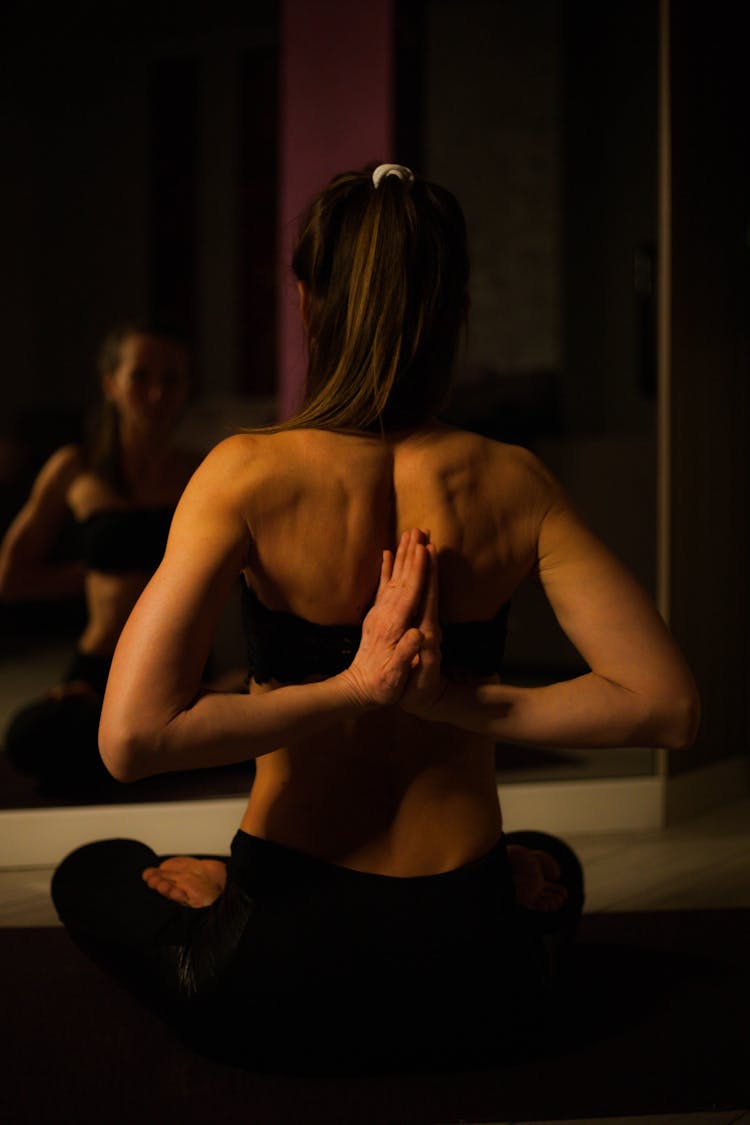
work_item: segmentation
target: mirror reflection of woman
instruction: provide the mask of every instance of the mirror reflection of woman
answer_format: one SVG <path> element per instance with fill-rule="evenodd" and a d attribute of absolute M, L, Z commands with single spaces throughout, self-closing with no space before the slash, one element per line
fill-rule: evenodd
<path fill-rule="evenodd" d="M 171 336 L 134 324 L 113 329 L 102 342 L 98 363 L 101 391 L 100 414 L 89 444 L 62 447 L 43 465 L 27 501 L 9 528 L 0 547 L 0 597 L 15 600 L 48 600 L 84 593 L 87 621 L 62 681 L 14 716 L 5 735 L 6 751 L 17 769 L 35 775 L 48 789 L 75 788 L 108 779 L 97 753 L 97 725 L 110 664 L 123 624 L 162 557 L 175 505 L 199 458 L 175 444 L 174 437 L 189 391 L 189 360 L 185 345 Z M 55 541 L 72 515 L 81 558 L 61 562 L 54 554 Z"/>
<path fill-rule="evenodd" d="M 532 453 L 450 427 L 436 420 L 448 392 L 455 351 L 468 306 L 468 263 L 463 215 L 452 194 L 396 165 L 338 176 L 313 201 L 302 220 L 294 261 L 309 351 L 306 401 L 296 417 L 268 431 L 234 435 L 211 451 L 180 500 L 163 563 L 142 595 L 119 640 L 103 707 L 100 741 L 103 760 L 123 782 L 163 771 L 256 759 L 257 775 L 229 858 L 159 857 L 139 841 L 107 840 L 77 849 L 56 871 L 52 893 L 61 918 L 83 949 L 166 1008 L 183 1036 L 223 1059 L 251 1067 L 334 1070 L 499 1058 L 508 1043 L 533 1032 L 550 983 L 549 946 L 562 950 L 573 935 L 583 904 L 582 870 L 570 848 L 543 832 L 504 834 L 495 776 L 495 745 L 682 747 L 694 737 L 698 703 L 691 674 L 653 605 L 628 572 L 583 524 L 558 483 Z M 508 606 L 520 582 L 539 578 L 560 623 L 591 668 L 587 675 L 536 689 L 506 685 L 499 677 Z M 252 676 L 249 695 L 219 696 L 201 691 L 200 675 L 222 607 L 239 572 L 245 579 L 244 608 Z"/>

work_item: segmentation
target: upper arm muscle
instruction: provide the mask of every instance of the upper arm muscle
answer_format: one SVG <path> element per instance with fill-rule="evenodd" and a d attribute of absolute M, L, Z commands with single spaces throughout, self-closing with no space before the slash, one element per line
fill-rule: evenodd
<path fill-rule="evenodd" d="M 104 731 L 124 724 L 130 729 L 140 723 L 150 729 L 167 721 L 190 703 L 198 691 L 220 613 L 232 587 L 247 559 L 250 533 L 233 491 L 231 470 L 226 452 L 219 447 L 199 468 L 183 494 L 173 520 L 164 559 L 138 601 L 119 640 L 106 693 L 102 722 Z"/>
<path fill-rule="evenodd" d="M 541 523 L 538 544 L 538 571 L 546 594 L 562 628 L 593 672 L 630 690 L 648 695 L 692 692 L 692 679 L 683 658 L 652 601 L 630 572 L 586 526 L 558 488 Z"/>

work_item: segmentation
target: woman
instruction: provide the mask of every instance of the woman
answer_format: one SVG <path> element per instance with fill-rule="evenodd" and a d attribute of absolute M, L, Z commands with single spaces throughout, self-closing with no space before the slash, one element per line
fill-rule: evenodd
<path fill-rule="evenodd" d="M 159 996 L 186 1036 L 223 1058 L 251 1066 L 339 1069 L 475 1057 L 516 1040 L 536 1013 L 545 985 L 544 936 L 569 938 L 581 909 L 584 889 L 576 859 L 565 846 L 542 833 L 504 837 L 494 769 L 495 743 L 505 740 L 539 746 L 688 745 L 694 734 L 698 701 L 691 675 L 657 612 L 632 578 L 581 522 L 559 486 L 533 455 L 438 423 L 467 306 L 468 267 L 463 216 L 453 196 L 399 165 L 336 176 L 303 217 L 293 262 L 310 352 L 306 401 L 295 418 L 268 431 L 236 435 L 212 450 L 180 500 L 163 562 L 139 601 L 118 643 L 104 703 L 99 744 L 107 768 L 123 782 L 161 771 L 256 759 L 256 779 L 228 861 L 159 857 L 134 841 L 107 841 L 78 850 L 59 867 L 52 889 L 60 916 L 82 947 L 153 999 Z M 499 678 L 507 605 L 521 580 L 538 573 L 560 622 L 592 670 L 575 680 L 532 689 L 502 684 Z M 248 697 L 201 693 L 200 673 L 221 608 L 238 572 L 243 572 L 252 682 Z"/>
<path fill-rule="evenodd" d="M 183 345 L 173 337 L 132 324 L 111 330 L 101 346 L 98 365 L 102 392 L 101 415 L 89 447 L 69 445 L 58 450 L 41 469 L 29 498 L 9 528 L 0 547 L 0 596 L 9 600 L 50 599 L 84 593 L 88 619 L 62 683 L 15 715 L 6 734 L 6 751 L 17 769 L 37 775 L 47 786 L 78 785 L 107 778 L 97 751 L 97 726 L 109 668 L 119 634 L 133 606 L 162 557 L 175 505 L 199 458 L 173 443 L 174 432 L 185 404 L 189 387 L 188 353 Z M 71 515 L 75 521 L 82 558 L 62 562 L 53 554 L 56 541 Z"/>

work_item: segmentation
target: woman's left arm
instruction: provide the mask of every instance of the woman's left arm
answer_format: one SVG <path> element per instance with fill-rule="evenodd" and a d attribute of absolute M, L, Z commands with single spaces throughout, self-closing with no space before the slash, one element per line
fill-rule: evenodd
<path fill-rule="evenodd" d="M 421 596 L 427 558 L 423 535 L 416 530 L 404 536 L 394 560 L 386 551 L 376 602 L 363 623 L 363 641 L 350 669 L 325 681 L 284 687 L 258 696 L 209 693 L 201 689 L 201 677 L 222 608 L 250 553 L 251 532 L 236 481 L 241 478 L 247 495 L 247 439 L 229 438 L 210 453 L 185 490 L 174 517 L 164 559 L 135 606 L 118 642 L 105 694 L 99 733 L 100 754 L 107 768 L 120 781 L 132 781 L 158 773 L 243 762 L 369 708 L 393 704 L 399 699 L 422 640 L 418 631 L 411 626 Z"/>

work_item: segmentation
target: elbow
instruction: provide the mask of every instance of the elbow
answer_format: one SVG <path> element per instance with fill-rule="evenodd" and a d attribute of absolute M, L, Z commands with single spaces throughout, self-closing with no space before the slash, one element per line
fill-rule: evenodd
<path fill-rule="evenodd" d="M 146 753 L 147 740 L 142 733 L 126 729 L 112 730 L 112 725 L 102 722 L 99 731 L 99 751 L 102 762 L 113 778 L 119 782 L 127 784 L 140 780 L 147 775 L 142 766 Z"/>
<path fill-rule="evenodd" d="M 699 730 L 701 712 L 699 695 L 695 686 L 691 685 L 690 689 L 674 696 L 659 708 L 655 741 L 658 746 L 668 750 L 680 750 L 687 749 L 694 744 Z"/>

